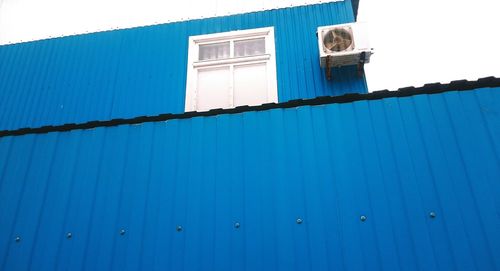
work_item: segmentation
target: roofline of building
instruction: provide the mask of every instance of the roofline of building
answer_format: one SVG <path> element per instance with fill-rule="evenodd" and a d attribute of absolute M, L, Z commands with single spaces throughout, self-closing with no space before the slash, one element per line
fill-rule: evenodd
<path fill-rule="evenodd" d="M 189 112 L 177 114 L 162 114 L 154 116 L 141 116 L 133 118 L 123 119 L 115 119 L 103 121 L 92 121 L 84 123 L 74 124 L 74 123 L 55 126 L 46 126 L 34 128 L 24 128 L 13 130 L 0 130 L 0 137 L 25 135 L 32 134 L 40 134 L 52 132 L 62 132 L 76 130 L 90 129 L 102 127 L 109 127 L 121 125 L 130 125 L 151 122 L 155 122 L 198 117 L 205 117 L 226 114 L 233 114 L 256 111 L 261 111 L 273 109 L 278 109 L 293 108 L 303 106 L 312 106 L 319 105 L 349 103 L 359 101 L 377 100 L 388 98 L 397 98 L 427 94 L 435 94 L 453 91 L 467 91 L 489 87 L 500 87 L 500 78 L 492 77 L 487 77 L 473 81 L 461 80 L 453 81 L 447 84 L 436 83 L 428 84 L 418 88 L 412 87 L 401 88 L 396 91 L 383 90 L 365 94 L 347 94 L 340 96 L 327 96 L 308 99 L 301 99 L 280 103 L 269 103 L 256 106 L 241 106 L 229 109 L 215 109 L 204 112 Z"/>
<path fill-rule="evenodd" d="M 122 25 L 116 24 L 110 25 L 100 28 L 82 30 L 82 29 L 70 33 L 60 32 L 55 32 L 38 38 L 18 39 L 0 42 L 0 46 L 9 46 L 21 44 L 71 37 L 85 35 L 91 35 L 105 32 L 125 30 L 156 26 L 177 23 L 218 18 L 230 16 L 235 16 L 249 14 L 259 12 L 265 12 L 275 10 L 303 7 L 307 6 L 328 4 L 348 1 L 346 0 L 314 0 L 316 1 L 301 3 L 289 4 L 281 3 L 278 1 L 272 5 L 255 8 L 246 9 L 226 10 L 223 12 L 216 12 L 213 14 L 204 14 L 178 15 L 178 17 L 158 18 L 155 21 L 147 20 L 131 25 Z M 351 0 L 352 9 L 354 14 L 354 22 L 356 20 L 359 2 L 359 0 Z"/>

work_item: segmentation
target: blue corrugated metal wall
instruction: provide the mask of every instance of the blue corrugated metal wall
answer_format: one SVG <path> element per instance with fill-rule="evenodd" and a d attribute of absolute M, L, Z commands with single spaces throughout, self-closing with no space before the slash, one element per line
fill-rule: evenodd
<path fill-rule="evenodd" d="M 500 88 L 485 88 L 477 90 L 339 104 L 282 109 L 87 130 L 0 138 L 0 270 L 362 270 L 500 270 Z M 175 231 L 179 224 L 183 231 Z M 297 217 L 304 223 L 296 224 Z"/>
<path fill-rule="evenodd" d="M 168 113 L 179 113 L 184 111 L 188 36 L 270 26 L 275 26 L 278 89 L 280 102 L 301 98 L 342 94 L 350 92 L 367 92 L 365 78 L 357 76 L 355 67 L 338 69 L 333 72 L 334 82 L 326 81 L 323 70 L 319 68 L 317 43 L 315 33 L 317 26 L 350 22 L 354 20 L 350 1 L 329 3 L 230 16 L 105 32 L 32 42 L 0 47 L 0 130 L 63 124 Z"/>

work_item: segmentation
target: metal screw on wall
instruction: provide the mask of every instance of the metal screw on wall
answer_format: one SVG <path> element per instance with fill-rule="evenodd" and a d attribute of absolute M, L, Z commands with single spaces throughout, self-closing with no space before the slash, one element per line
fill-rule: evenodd
<path fill-rule="evenodd" d="M 240 225 L 241 226 L 239 222 L 235 222 L 234 224 L 234 228 L 238 229 L 239 227 L 240 229 Z"/>
<path fill-rule="evenodd" d="M 123 235 L 121 236 L 125 235 L 126 232 L 125 229 L 121 229 L 119 233 L 121 234 L 119 235 Z"/>
<path fill-rule="evenodd" d="M 176 228 L 177 233 L 178 232 L 181 232 L 183 230 L 182 226 L 178 225 Z"/>
<path fill-rule="evenodd" d="M 429 217 L 431 218 L 435 218 L 436 217 L 436 213 L 432 211 L 429 213 Z"/>
<path fill-rule="evenodd" d="M 360 219 L 362 222 L 366 221 L 367 217 L 364 215 L 363 214 L 360 218 Z"/>
<path fill-rule="evenodd" d="M 299 218 L 297 218 L 296 221 L 297 224 L 302 224 L 303 223 L 303 219 Z"/>
<path fill-rule="evenodd" d="M 22 240 L 21 239 L 18 235 L 15 239 L 15 242 L 18 243 Z"/>
<path fill-rule="evenodd" d="M 72 233 L 70 232 L 68 232 L 66 236 L 68 238 L 66 239 L 71 239 L 72 237 Z"/>

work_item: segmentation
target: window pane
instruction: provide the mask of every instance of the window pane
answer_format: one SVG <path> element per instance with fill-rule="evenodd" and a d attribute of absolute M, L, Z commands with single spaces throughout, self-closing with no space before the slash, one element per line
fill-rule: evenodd
<path fill-rule="evenodd" d="M 235 57 L 252 56 L 265 54 L 265 38 L 261 38 L 257 39 L 245 40 L 239 41 L 235 41 L 234 44 L 234 51 Z"/>
<path fill-rule="evenodd" d="M 247 105 L 259 105 L 268 102 L 268 92 L 267 67 L 266 63 L 256 63 L 258 64 L 243 65 L 234 67 L 234 106 Z"/>
<path fill-rule="evenodd" d="M 200 61 L 205 60 L 211 60 L 224 59 L 229 58 L 230 51 L 229 46 L 230 46 L 229 42 L 224 42 L 222 43 L 218 43 L 202 45 L 199 46 L 199 59 Z"/>
<path fill-rule="evenodd" d="M 198 70 L 197 91 L 197 111 L 205 111 L 218 108 L 228 108 L 230 105 L 230 73 L 229 67 L 219 67 L 221 68 L 202 69 Z"/>

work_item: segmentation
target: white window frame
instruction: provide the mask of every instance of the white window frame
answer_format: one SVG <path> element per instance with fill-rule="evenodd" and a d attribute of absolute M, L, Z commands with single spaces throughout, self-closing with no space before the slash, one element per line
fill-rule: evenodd
<path fill-rule="evenodd" d="M 267 89 L 267 101 L 263 103 L 277 103 L 278 101 L 275 48 L 274 27 L 261 28 L 235 31 L 211 34 L 195 36 L 189 38 L 187 77 L 186 86 L 185 112 L 196 111 L 197 100 L 197 73 L 198 69 L 209 68 L 224 67 L 229 66 L 231 77 L 232 79 L 234 75 L 234 66 L 253 64 L 266 63 L 267 79 L 268 88 Z M 234 42 L 240 40 L 255 39 L 257 38 L 265 38 L 265 43 L 266 53 L 263 55 L 240 57 L 234 57 Z M 199 61 L 199 46 L 207 44 L 217 43 L 230 41 L 230 58 L 215 60 L 207 60 Z M 230 108 L 234 108 L 233 87 L 234 80 L 230 80 L 230 89 L 229 102 Z"/>

